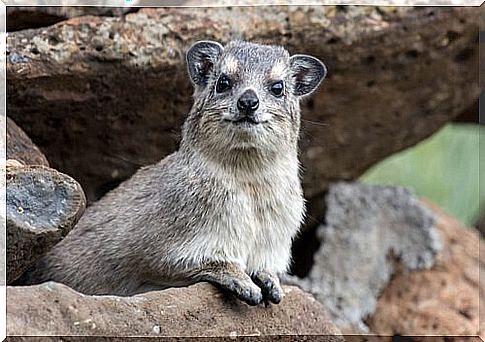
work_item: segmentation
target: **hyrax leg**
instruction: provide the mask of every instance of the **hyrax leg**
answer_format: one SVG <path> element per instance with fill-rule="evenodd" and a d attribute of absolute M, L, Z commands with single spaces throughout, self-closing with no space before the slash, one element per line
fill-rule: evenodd
<path fill-rule="evenodd" d="M 275 274 L 267 272 L 261 271 L 256 271 L 252 276 L 253 281 L 262 289 L 262 293 L 265 300 L 269 300 L 273 303 L 278 304 L 281 300 L 283 295 L 283 291 L 280 284 L 279 277 Z"/>
<path fill-rule="evenodd" d="M 253 306 L 261 303 L 262 299 L 261 289 L 255 285 L 249 276 L 237 265 L 233 263 L 223 262 L 214 262 L 205 265 L 198 275 L 200 280 L 209 282 L 233 294 L 239 299 Z"/>

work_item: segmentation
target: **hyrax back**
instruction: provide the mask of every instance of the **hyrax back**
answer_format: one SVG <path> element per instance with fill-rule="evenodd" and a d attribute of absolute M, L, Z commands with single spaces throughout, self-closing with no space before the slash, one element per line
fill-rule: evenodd
<path fill-rule="evenodd" d="M 290 247 L 303 219 L 304 203 L 300 182 L 297 145 L 300 123 L 299 99 L 313 91 L 327 73 L 322 63 L 313 57 L 302 55 L 291 56 L 281 47 L 261 45 L 238 41 L 230 43 L 224 48 L 217 42 L 203 41 L 192 45 L 187 54 L 189 75 L 195 87 L 194 104 L 184 125 L 180 149 L 157 164 L 142 168 L 133 176 L 88 209 L 74 230 L 47 255 L 29 274 L 30 282 L 53 280 L 64 283 L 84 293 L 128 295 L 154 288 L 186 285 L 199 281 L 208 281 L 234 293 L 237 297 L 253 305 L 264 299 L 278 304 L 282 295 L 277 274 L 287 271 L 290 260 Z"/>

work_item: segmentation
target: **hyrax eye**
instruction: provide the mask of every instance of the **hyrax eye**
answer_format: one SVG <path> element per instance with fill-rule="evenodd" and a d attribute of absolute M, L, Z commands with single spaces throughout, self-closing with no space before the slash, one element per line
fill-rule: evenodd
<path fill-rule="evenodd" d="M 270 89 L 271 92 L 274 96 L 279 97 L 283 95 L 284 86 L 283 81 L 278 81 L 271 84 Z"/>
<path fill-rule="evenodd" d="M 232 82 L 230 78 L 226 75 L 225 74 L 221 74 L 217 82 L 216 86 L 216 90 L 219 94 L 220 93 L 224 92 L 228 90 L 232 87 Z"/>

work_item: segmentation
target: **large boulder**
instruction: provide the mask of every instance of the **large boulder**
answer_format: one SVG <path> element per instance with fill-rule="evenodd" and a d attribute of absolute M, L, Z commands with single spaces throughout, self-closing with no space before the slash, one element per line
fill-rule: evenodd
<path fill-rule="evenodd" d="M 41 285 L 22 287 L 7 287 L 7 335 L 81 336 L 115 336 L 119 337 L 134 336 L 171 337 L 220 337 L 235 338 L 239 336 L 252 336 L 251 341 L 268 340 L 270 335 L 292 335 L 292 341 L 299 341 L 298 335 L 322 335 L 326 341 L 340 341 L 339 331 L 330 320 L 323 307 L 310 295 L 294 287 L 285 287 L 285 296 L 281 305 L 276 305 L 251 307 L 232 298 L 227 297 L 214 287 L 206 283 L 201 283 L 185 288 L 174 288 L 162 291 L 150 292 L 130 297 L 102 296 L 88 296 L 78 293 L 66 286 L 58 283 L 49 282 Z M 305 336 L 300 340 L 307 340 Z"/>
<path fill-rule="evenodd" d="M 202 8 L 145 8 L 120 18 L 88 16 L 70 19 L 47 28 L 14 32 L 8 36 L 7 77 L 8 112 L 39 146 L 57 169 L 71 175 L 82 184 L 89 200 L 93 200 L 144 165 L 155 162 L 176 149 L 180 138 L 180 127 L 190 106 L 192 90 L 187 76 L 184 55 L 189 45 L 198 39 L 212 39 L 224 42 L 237 38 L 284 45 L 293 53 L 307 53 L 321 58 L 329 68 L 328 78 L 318 92 L 303 104 L 303 123 L 301 143 L 305 193 L 310 202 L 323 194 L 329 183 L 337 179 L 353 179 L 382 158 L 422 140 L 467 108 L 478 98 L 478 12 L 475 8 L 457 7 L 428 8 L 423 7 L 305 6 L 270 6 L 266 7 Z"/>

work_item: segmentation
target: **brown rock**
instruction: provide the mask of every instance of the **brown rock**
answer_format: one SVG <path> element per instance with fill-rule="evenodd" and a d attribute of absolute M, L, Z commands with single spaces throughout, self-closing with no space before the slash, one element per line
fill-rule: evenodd
<path fill-rule="evenodd" d="M 7 248 L 7 285 L 15 280 L 34 262 L 48 251 L 66 235 L 77 222 L 84 211 L 86 202 L 82 188 L 74 179 L 55 170 L 44 166 L 9 166 L 6 170 L 6 178 Z"/>
<path fill-rule="evenodd" d="M 464 226 L 435 206 L 429 205 L 438 216 L 437 226 L 442 236 L 444 243 L 443 251 L 439 256 L 436 264 L 432 269 L 408 273 L 401 272 L 395 276 L 379 298 L 375 314 L 368 319 L 367 323 L 373 333 L 385 335 L 403 334 L 410 335 L 483 335 L 485 331 L 485 325 L 479 319 L 479 310 L 485 313 L 485 305 L 483 301 L 479 301 L 479 297 L 485 295 L 485 282 L 479 282 L 479 269 L 483 275 L 485 262 L 485 251 L 479 252 L 479 245 L 484 244 L 476 230 Z"/>
<path fill-rule="evenodd" d="M 258 336 L 267 341 L 264 337 L 268 335 L 338 335 L 339 331 L 329 319 L 322 306 L 310 295 L 294 287 L 285 287 L 286 296 L 280 305 L 251 307 L 241 302 L 223 296 L 219 290 L 206 283 L 201 283 L 185 288 L 174 288 L 162 291 L 145 293 L 131 297 L 99 296 L 89 296 L 83 295 L 61 284 L 51 282 L 40 285 L 25 287 L 7 287 L 7 335 L 46 335 L 71 336 L 75 335 L 92 336 L 154 336 L 158 337 L 171 336 L 211 336 L 234 337 L 244 335 L 254 336 L 256 342 Z M 340 340 L 339 337 L 326 336 L 326 340 Z"/>
<path fill-rule="evenodd" d="M 40 165 L 49 166 L 47 159 L 21 128 L 17 126 L 13 120 L 7 117 L 6 128 L 6 135 L 7 145 L 6 147 L 7 159 L 13 159 L 27 165 Z M 2 117 L 1 121 L 5 120 Z"/>
<path fill-rule="evenodd" d="M 8 36 L 7 89 L 9 113 L 42 149 L 54 167 L 73 176 L 82 183 L 91 201 L 144 165 L 157 161 L 177 148 L 181 124 L 190 106 L 192 90 L 185 71 L 184 52 L 197 39 L 214 39 L 223 42 L 236 38 L 284 45 L 293 53 L 308 53 L 320 58 L 328 65 L 329 75 L 321 88 L 303 107 L 303 126 L 301 143 L 305 193 L 310 203 L 325 191 L 330 181 L 356 178 L 373 163 L 428 136 L 471 105 L 478 96 L 478 12 L 475 8 L 444 7 L 440 8 L 402 7 L 269 6 L 264 7 L 206 8 L 146 8 L 122 18 L 80 17 L 44 29 L 15 32 Z"/>
<path fill-rule="evenodd" d="M 110 16 L 120 16 L 134 9 L 130 7 L 114 7 L 70 6 L 7 6 L 7 32 L 49 26 L 61 21 L 71 18 L 87 15 Z M 47 5 L 47 3 L 43 3 L 39 0 L 36 5 Z M 77 1 L 71 1 L 70 4 L 75 4 Z M 84 4 L 86 2 L 78 1 L 79 4 Z M 136 3 L 136 0 L 131 3 Z M 9 2 L 15 2 L 15 0 Z M 102 2 L 98 2 L 100 5 Z"/>
<path fill-rule="evenodd" d="M 471 123 L 475 124 L 479 124 L 479 103 L 478 98 L 471 106 L 455 118 L 455 122 Z"/>

